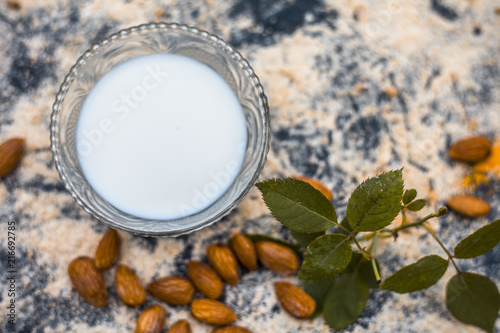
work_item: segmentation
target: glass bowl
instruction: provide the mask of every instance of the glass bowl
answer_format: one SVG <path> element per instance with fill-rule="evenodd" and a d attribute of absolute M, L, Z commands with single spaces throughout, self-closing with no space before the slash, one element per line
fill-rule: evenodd
<path fill-rule="evenodd" d="M 56 97 L 52 112 L 50 129 L 52 154 L 59 175 L 69 193 L 84 210 L 112 228 L 118 229 L 139 235 L 160 237 L 167 236 L 177 236 L 195 231 L 212 224 L 228 214 L 246 195 L 254 185 L 265 163 L 270 141 L 270 119 L 267 99 L 258 78 L 249 64 L 234 48 L 218 37 L 201 30 L 181 24 L 151 23 L 124 29 L 95 44 L 78 59 L 65 78 Z M 100 78 L 113 67 L 130 59 L 152 53 L 171 53 L 189 57 L 207 65 L 217 72 L 230 86 L 238 98 L 245 116 L 247 131 L 247 145 L 243 164 L 236 179 L 225 193 L 211 205 L 205 209 L 192 215 L 170 220 L 150 220 L 130 215 L 114 207 L 96 193 L 86 180 L 78 160 L 76 146 L 76 126 L 82 105 L 87 95 Z"/>

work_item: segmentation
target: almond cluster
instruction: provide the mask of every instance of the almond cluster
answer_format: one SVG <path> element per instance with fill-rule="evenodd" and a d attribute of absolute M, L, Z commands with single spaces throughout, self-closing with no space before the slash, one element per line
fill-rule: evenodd
<path fill-rule="evenodd" d="M 258 241 L 254 243 L 246 235 L 238 234 L 230 239 L 229 245 L 215 243 L 206 248 L 208 263 L 198 260 L 192 260 L 187 263 L 188 278 L 177 276 L 165 276 L 150 282 L 145 289 L 139 278 L 131 268 L 123 264 L 118 265 L 115 276 L 115 288 L 118 296 L 122 303 L 131 307 L 138 307 L 146 301 L 146 291 L 159 300 L 173 306 L 190 304 L 192 316 L 197 320 L 217 327 L 211 332 L 222 333 L 252 333 L 248 329 L 237 326 L 226 326 L 238 320 L 237 315 L 233 309 L 217 300 L 224 293 L 224 282 L 233 286 L 238 285 L 240 274 L 240 264 L 248 270 L 255 271 L 259 262 L 268 269 L 278 274 L 287 276 L 296 273 L 300 264 L 297 254 L 290 247 L 270 241 Z M 106 284 L 102 272 L 112 267 L 118 262 L 121 243 L 117 230 L 109 230 L 100 241 L 94 258 L 83 256 L 70 261 L 68 272 L 73 285 L 77 291 L 85 300 L 97 306 L 106 306 L 108 297 Z M 310 318 L 316 310 L 315 301 L 302 289 L 287 282 L 276 282 L 275 287 L 276 297 L 287 312 L 297 318 Z M 145 309 L 137 318 L 135 333 L 159 333 L 165 327 L 166 311 L 163 306 L 156 304 Z M 189 322 L 184 319 L 173 324 L 167 332 L 172 333 L 191 332 Z M 207 298 L 193 299 L 195 289 L 202 293 Z"/>

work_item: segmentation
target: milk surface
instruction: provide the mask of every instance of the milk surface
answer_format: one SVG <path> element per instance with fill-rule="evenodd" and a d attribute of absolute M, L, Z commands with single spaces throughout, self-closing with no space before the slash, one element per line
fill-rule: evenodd
<path fill-rule="evenodd" d="M 77 125 L 76 136 L 77 155 L 83 172 L 90 185 L 101 197 L 118 209 L 131 215 L 148 219 L 173 219 L 191 215 L 206 208 L 216 201 L 232 184 L 240 170 L 244 157 L 247 141 L 247 129 L 242 108 L 235 94 L 229 86 L 214 70 L 199 62 L 184 56 L 169 54 L 152 54 L 129 60 L 113 68 L 100 79 L 87 96 L 82 106 Z"/>

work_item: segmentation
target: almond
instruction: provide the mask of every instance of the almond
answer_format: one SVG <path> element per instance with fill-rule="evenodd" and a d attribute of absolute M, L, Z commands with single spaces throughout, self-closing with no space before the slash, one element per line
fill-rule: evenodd
<path fill-rule="evenodd" d="M 315 180 L 307 177 L 298 176 L 294 176 L 293 178 L 304 181 L 308 183 L 323 194 L 329 201 L 331 201 L 333 196 L 331 191 L 323 184 L 318 181 Z"/>
<path fill-rule="evenodd" d="M 115 285 L 118 296 L 123 303 L 128 306 L 135 307 L 143 304 L 146 298 L 146 294 L 143 286 L 139 278 L 130 268 L 125 265 L 119 265 L 116 271 L 115 280 Z"/>
<path fill-rule="evenodd" d="M 486 158 L 489 154 L 491 150 L 491 146 L 490 142 L 486 137 L 482 136 L 476 136 L 472 137 L 466 138 L 456 142 L 449 148 L 448 154 L 450 158 L 466 162 L 473 163 L 480 161 Z"/>
<path fill-rule="evenodd" d="M 302 319 L 311 317 L 315 311 L 316 307 L 316 303 L 314 299 L 310 296 L 302 289 L 294 285 L 287 282 L 278 282 L 274 284 L 277 297 L 279 301 L 286 311 L 295 317 Z"/>
<path fill-rule="evenodd" d="M 172 277 L 164 277 L 156 280 L 152 282 L 148 285 L 147 290 L 155 297 L 163 301 L 173 305 L 184 305 L 188 304 L 192 299 L 194 292 L 194 287 L 190 281 L 186 278 L 180 277 L 170 276 Z"/>
<path fill-rule="evenodd" d="M 222 327 L 214 329 L 211 333 L 253 333 L 253 332 L 245 328 L 237 326 L 224 326 L 226 327 Z"/>
<path fill-rule="evenodd" d="M 110 268 L 117 262 L 120 250 L 121 239 L 120 238 L 117 231 L 111 228 L 102 238 L 97 248 L 95 258 L 95 262 L 97 267 L 104 270 Z"/>
<path fill-rule="evenodd" d="M 94 305 L 102 307 L 106 305 L 108 297 L 107 292 L 106 284 L 103 276 L 96 266 L 94 261 L 91 257 L 82 256 L 71 261 L 68 267 L 68 272 L 73 285 L 79 294 L 89 302 Z"/>
<path fill-rule="evenodd" d="M 237 317 L 234 311 L 230 308 L 224 304 L 218 301 L 209 299 L 197 299 L 192 302 L 191 307 L 191 313 L 198 321 L 213 325 L 226 325 L 235 321 L 236 321 Z"/>
<path fill-rule="evenodd" d="M 239 269 L 237 261 L 234 255 L 231 250 L 227 246 L 220 244 L 213 244 L 208 247 L 207 252 L 207 256 L 210 263 L 217 273 L 221 276 L 223 280 L 232 285 L 237 285 L 239 278 Z"/>
<path fill-rule="evenodd" d="M 268 241 L 257 241 L 255 245 L 259 259 L 263 266 L 276 273 L 286 275 L 292 275 L 299 269 L 299 258 L 295 252 L 287 246 Z"/>
<path fill-rule="evenodd" d="M 472 218 L 477 217 L 483 216 L 488 214 L 490 210 L 490 205 L 485 201 L 479 198 L 471 196 L 455 196 L 448 199 L 446 204 L 452 209 L 458 213 Z"/>
<path fill-rule="evenodd" d="M 392 86 L 388 86 L 383 89 L 383 93 L 389 97 L 392 98 L 396 97 L 398 95 L 398 91 L 395 87 L 391 85 Z"/>
<path fill-rule="evenodd" d="M 223 291 L 223 283 L 221 279 L 214 269 L 208 265 L 200 261 L 190 261 L 187 266 L 188 274 L 191 280 L 197 289 L 207 297 L 213 299 L 217 299 L 222 295 Z"/>
<path fill-rule="evenodd" d="M 254 244 L 246 235 L 238 234 L 232 238 L 230 242 L 231 247 L 235 254 L 238 259 L 243 266 L 248 269 L 254 271 L 257 269 L 257 256 Z"/>
<path fill-rule="evenodd" d="M 187 320 L 183 319 L 176 322 L 167 332 L 168 333 L 192 333 L 190 325 Z"/>
<path fill-rule="evenodd" d="M 25 145 L 25 140 L 20 138 L 13 138 L 3 142 L 0 146 L 0 178 L 12 171 L 16 166 L 19 162 L 24 153 Z"/>
<path fill-rule="evenodd" d="M 166 317 L 166 310 L 162 306 L 158 305 L 153 305 L 153 306 L 146 308 L 140 315 L 137 320 L 136 324 L 135 333 L 160 333 L 165 325 Z"/>
<path fill-rule="evenodd" d="M 21 8 L 21 3 L 17 0 L 7 0 L 7 7 L 14 10 L 20 10 Z"/>

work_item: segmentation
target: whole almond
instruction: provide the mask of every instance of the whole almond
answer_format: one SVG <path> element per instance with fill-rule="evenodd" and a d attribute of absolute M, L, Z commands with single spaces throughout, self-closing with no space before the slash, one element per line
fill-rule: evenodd
<path fill-rule="evenodd" d="M 25 145 L 25 140 L 20 138 L 13 138 L 3 142 L 0 146 L 0 178 L 12 171 L 16 166 L 19 162 L 24 153 Z"/>
<path fill-rule="evenodd" d="M 81 296 L 89 302 L 94 305 L 102 307 L 106 305 L 108 297 L 106 284 L 103 276 L 100 270 L 96 266 L 94 261 L 91 257 L 82 256 L 71 261 L 68 267 L 68 271 L 72 284 Z"/>
<path fill-rule="evenodd" d="M 263 266 L 276 273 L 286 275 L 292 275 L 299 269 L 299 258 L 295 252 L 287 246 L 268 241 L 257 241 L 255 245 L 258 257 Z"/>
<path fill-rule="evenodd" d="M 318 181 L 307 177 L 299 176 L 294 176 L 293 178 L 304 181 L 308 183 L 323 194 L 329 201 L 331 201 L 333 196 L 332 193 L 325 185 Z"/>
<path fill-rule="evenodd" d="M 216 328 L 210 333 L 254 333 L 248 329 L 242 327 L 236 326 L 227 326 L 223 327 Z"/>
<path fill-rule="evenodd" d="M 197 289 L 207 297 L 213 299 L 217 299 L 222 295 L 223 291 L 223 283 L 221 279 L 214 269 L 208 265 L 200 261 L 190 261 L 187 266 L 188 275 L 193 283 Z"/>
<path fill-rule="evenodd" d="M 169 276 L 171 277 L 164 277 L 156 280 L 152 282 L 148 285 L 147 290 L 155 297 L 159 299 L 172 305 L 185 305 L 189 303 L 192 299 L 194 292 L 194 287 L 188 279 L 181 277 Z"/>
<path fill-rule="evenodd" d="M 472 137 L 466 138 L 456 142 L 449 148 L 448 154 L 450 158 L 466 162 L 473 163 L 480 161 L 486 158 L 489 154 L 491 150 L 491 146 L 490 142 L 486 137 L 482 136 L 476 136 Z"/>
<path fill-rule="evenodd" d="M 479 198 L 471 196 L 455 196 L 447 200 L 447 204 L 450 208 L 459 213 L 468 217 L 478 217 L 483 216 L 488 214 L 490 210 L 490 205 L 485 201 Z"/>
<path fill-rule="evenodd" d="M 126 305 L 133 307 L 139 306 L 143 304 L 146 298 L 146 294 L 143 286 L 139 278 L 130 268 L 125 265 L 120 264 L 117 268 L 115 278 L 115 285 L 118 296 L 122 302 Z"/>
<path fill-rule="evenodd" d="M 274 284 L 277 297 L 279 301 L 286 311 L 295 317 L 302 319 L 311 317 L 315 311 L 316 307 L 316 303 L 314 299 L 310 296 L 302 289 L 294 285 L 287 282 L 278 282 Z"/>
<path fill-rule="evenodd" d="M 231 247 L 241 264 L 246 268 L 253 271 L 257 269 L 257 256 L 254 244 L 247 236 L 241 234 L 237 234 L 231 239 L 230 243 Z"/>
<path fill-rule="evenodd" d="M 208 247 L 207 252 L 207 256 L 210 263 L 217 273 L 221 276 L 223 280 L 232 285 L 237 285 L 239 278 L 239 269 L 237 261 L 234 255 L 231 250 L 227 246 L 220 244 L 213 244 Z"/>
<path fill-rule="evenodd" d="M 162 306 L 158 305 L 153 305 L 153 306 L 146 308 L 140 315 L 137 320 L 136 324 L 135 333 L 160 333 L 165 325 L 166 317 L 166 310 Z"/>
<path fill-rule="evenodd" d="M 230 308 L 224 304 L 218 301 L 210 299 L 197 299 L 192 302 L 191 307 L 191 313 L 198 321 L 213 325 L 226 325 L 235 321 L 236 321 L 237 317 L 234 311 Z"/>
<path fill-rule="evenodd" d="M 119 256 L 121 240 L 116 230 L 110 229 L 102 238 L 97 248 L 95 258 L 95 262 L 97 267 L 104 270 L 112 267 L 117 261 Z"/>
<path fill-rule="evenodd" d="M 192 333 L 190 325 L 187 320 L 183 319 L 176 322 L 167 332 L 168 333 Z"/>

